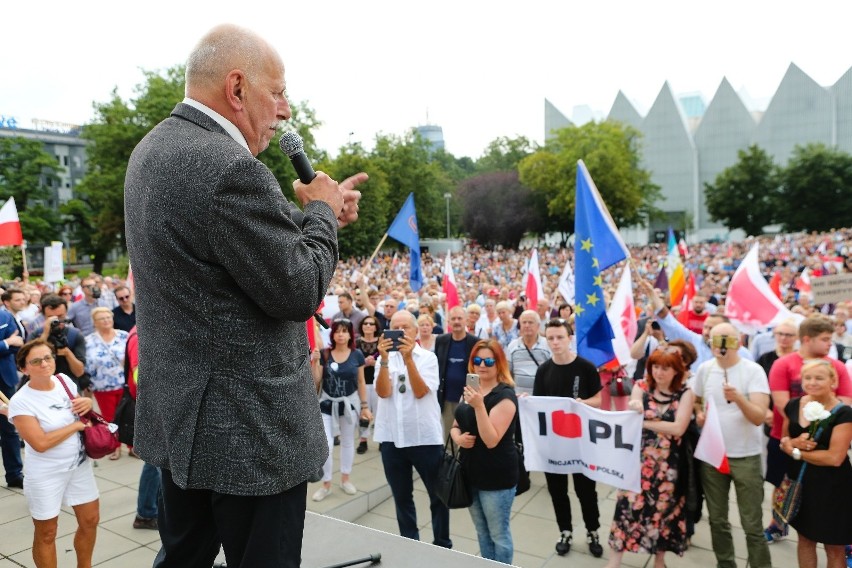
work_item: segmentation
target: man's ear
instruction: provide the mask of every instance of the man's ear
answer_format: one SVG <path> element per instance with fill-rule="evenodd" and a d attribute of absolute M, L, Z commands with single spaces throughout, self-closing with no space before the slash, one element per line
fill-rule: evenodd
<path fill-rule="evenodd" d="M 226 77 L 225 84 L 225 94 L 228 104 L 235 110 L 242 110 L 246 91 L 246 80 L 244 74 L 239 69 L 231 71 Z"/>

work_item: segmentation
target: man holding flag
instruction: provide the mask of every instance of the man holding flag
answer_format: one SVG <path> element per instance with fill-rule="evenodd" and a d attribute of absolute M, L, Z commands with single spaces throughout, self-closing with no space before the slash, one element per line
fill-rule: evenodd
<path fill-rule="evenodd" d="M 768 408 L 770 391 L 766 374 L 758 364 L 743 358 L 738 354 L 739 340 L 738 331 L 729 323 L 720 323 L 710 330 L 710 339 L 714 358 L 704 363 L 698 368 L 693 389 L 700 402 L 712 402 L 720 423 L 729 472 L 723 473 L 707 463 L 701 464 L 700 472 L 709 514 L 712 543 L 718 568 L 736 568 L 735 551 L 728 514 L 730 484 L 734 483 L 742 528 L 745 533 L 749 567 L 771 568 L 771 560 L 767 542 L 763 533 L 763 479 L 761 462 L 762 442 L 762 426 Z"/>

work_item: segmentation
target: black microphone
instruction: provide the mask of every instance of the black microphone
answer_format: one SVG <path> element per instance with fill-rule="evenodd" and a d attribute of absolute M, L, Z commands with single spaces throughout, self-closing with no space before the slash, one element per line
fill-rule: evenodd
<path fill-rule="evenodd" d="M 304 151 L 303 141 L 297 132 L 287 131 L 280 138 L 279 145 L 282 151 L 289 157 L 294 168 L 300 180 L 304 184 L 309 184 L 317 176 Z"/>

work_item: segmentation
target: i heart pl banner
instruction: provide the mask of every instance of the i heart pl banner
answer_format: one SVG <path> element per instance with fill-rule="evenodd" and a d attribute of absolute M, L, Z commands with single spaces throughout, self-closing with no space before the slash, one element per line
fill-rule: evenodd
<path fill-rule="evenodd" d="M 564 474 L 581 473 L 593 480 L 626 490 L 639 492 L 641 487 L 641 456 L 642 416 L 634 411 L 609 412 L 593 408 L 569 398 L 536 396 L 519 398 L 519 411 L 524 444 L 525 466 L 528 471 L 539 471 Z"/>

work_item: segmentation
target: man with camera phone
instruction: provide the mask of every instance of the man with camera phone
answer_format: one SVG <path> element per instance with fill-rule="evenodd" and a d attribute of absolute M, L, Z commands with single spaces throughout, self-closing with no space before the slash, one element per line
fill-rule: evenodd
<path fill-rule="evenodd" d="M 45 318 L 44 327 L 33 332 L 32 337 L 40 337 L 50 343 L 56 349 L 56 372 L 65 374 L 73 379 L 81 392 L 89 387 L 90 381 L 85 372 L 86 353 L 85 338 L 81 332 L 66 321 L 67 304 L 65 299 L 55 294 L 48 294 L 41 298 L 42 312 Z"/>

